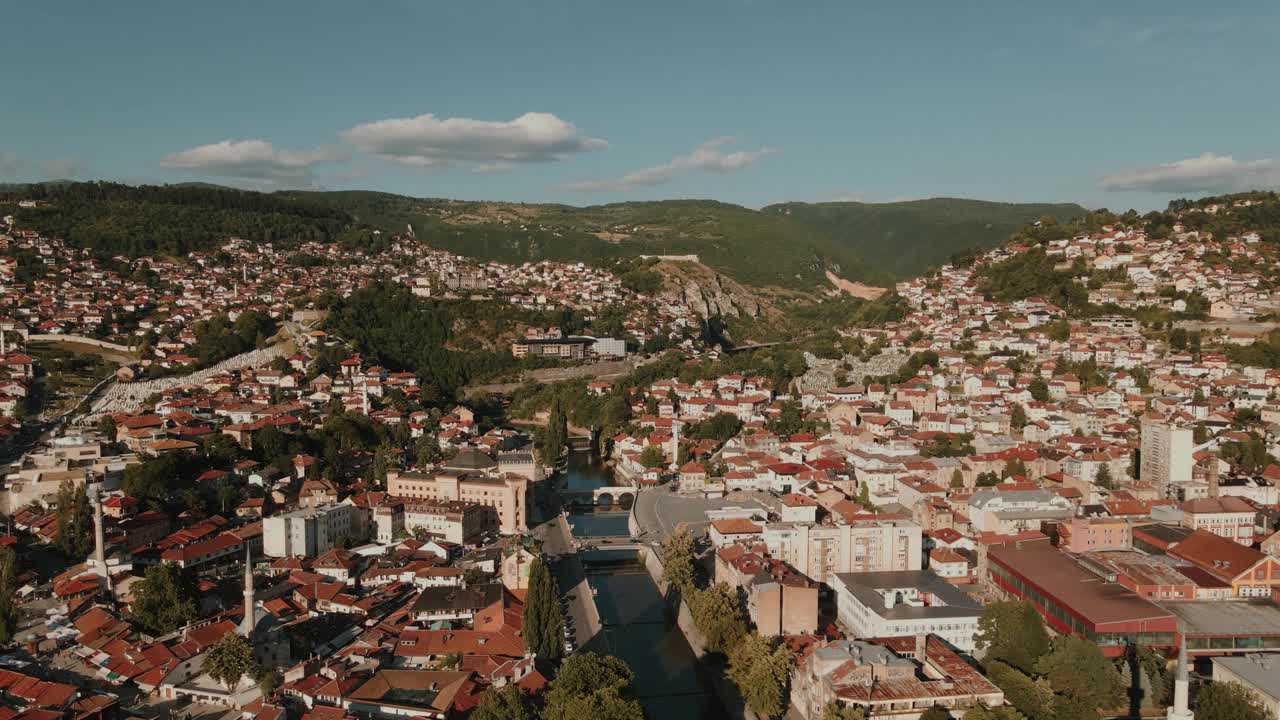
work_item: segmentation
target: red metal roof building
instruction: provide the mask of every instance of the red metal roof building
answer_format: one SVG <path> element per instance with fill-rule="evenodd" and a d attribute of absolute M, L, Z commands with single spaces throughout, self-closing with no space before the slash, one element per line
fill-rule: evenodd
<path fill-rule="evenodd" d="M 1118 657 L 1130 643 L 1165 648 L 1174 648 L 1177 621 L 1174 615 L 1119 584 L 1107 581 L 1086 569 L 1060 550 L 1045 543 L 1029 543 L 1020 548 L 1012 544 L 988 549 L 988 572 L 993 583 L 1011 596 L 1031 601 L 1051 628 L 1058 632 L 1080 635 L 1097 643 L 1105 654 Z"/>

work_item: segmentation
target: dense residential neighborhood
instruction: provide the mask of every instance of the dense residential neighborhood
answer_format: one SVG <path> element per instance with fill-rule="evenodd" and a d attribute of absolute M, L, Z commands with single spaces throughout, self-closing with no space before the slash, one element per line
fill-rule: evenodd
<path fill-rule="evenodd" d="M 1273 659 L 1280 650 L 1280 368 L 1275 360 L 1276 248 L 1249 229 L 1226 238 L 1189 227 L 1195 215 L 1227 216 L 1252 199 L 1171 209 L 1168 229 L 1133 217 L 1050 229 L 1043 220 L 1006 245 L 955 260 L 874 300 L 895 313 L 745 350 L 706 333 L 711 318 L 678 296 L 627 287 L 637 270 L 576 263 L 482 264 L 400 234 L 358 249 L 311 241 L 281 248 L 229 238 L 215 250 L 178 257 L 103 257 L 5 218 L 0 290 L 6 465 L 0 499 L 8 533 L 0 538 L 0 627 L 9 649 L 0 661 L 6 711 L 29 720 L 213 715 L 283 719 L 524 717 L 564 706 L 574 672 L 620 657 L 617 718 L 668 702 L 656 649 L 635 644 L 647 632 L 677 647 L 684 702 L 748 718 L 1044 718 L 1043 710 L 1187 718 L 1190 695 L 1235 683 L 1263 703 L 1277 701 Z M 479 346 L 475 328 L 460 328 L 442 357 L 392 349 L 358 310 L 368 298 L 531 312 Z M 439 359 L 497 363 L 494 375 L 441 381 Z M 1087 689 L 1065 680 L 1072 667 L 1095 677 Z"/>

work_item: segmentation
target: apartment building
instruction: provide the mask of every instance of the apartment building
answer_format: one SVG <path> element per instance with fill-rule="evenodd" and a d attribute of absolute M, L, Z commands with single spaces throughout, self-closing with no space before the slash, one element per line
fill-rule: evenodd
<path fill-rule="evenodd" d="M 528 481 L 526 477 L 509 474 L 500 476 L 451 470 L 434 472 L 390 472 L 387 477 L 387 491 L 389 495 L 403 500 L 407 506 L 417 501 L 437 501 L 442 502 L 459 501 L 476 504 L 486 508 L 487 516 L 484 524 L 495 526 L 504 534 L 514 534 L 526 531 Z"/>
<path fill-rule="evenodd" d="M 918 570 L 922 569 L 922 527 L 917 523 L 903 518 L 864 519 L 843 525 L 814 525 L 795 523 L 769 523 L 764 530 L 763 537 L 771 557 L 781 560 L 816 582 L 832 587 L 839 573 L 855 573 Z"/>
<path fill-rule="evenodd" d="M 1140 480 L 1155 484 L 1162 497 L 1170 497 L 1171 485 L 1191 482 L 1193 474 L 1193 435 L 1190 426 L 1181 426 L 1145 415 L 1141 422 L 1141 447 Z"/>
<path fill-rule="evenodd" d="M 963 652 L 970 653 L 974 650 L 974 635 L 983 610 L 982 605 L 930 570 L 915 571 L 839 574 L 835 584 L 838 619 L 856 637 L 880 637 L 935 634 Z"/>
<path fill-rule="evenodd" d="M 301 509 L 292 512 L 267 517 L 263 521 L 263 548 L 266 555 L 272 557 L 318 557 L 334 547 L 340 537 L 351 537 L 358 508 L 347 502 L 342 502 Z"/>

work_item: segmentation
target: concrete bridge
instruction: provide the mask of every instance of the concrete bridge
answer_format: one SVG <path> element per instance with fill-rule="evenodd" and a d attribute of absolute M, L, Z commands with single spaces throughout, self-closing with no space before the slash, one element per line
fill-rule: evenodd
<path fill-rule="evenodd" d="M 634 502 L 637 496 L 638 488 L 630 486 L 605 486 L 593 490 L 592 494 L 594 504 L 615 504 L 630 507 Z"/>

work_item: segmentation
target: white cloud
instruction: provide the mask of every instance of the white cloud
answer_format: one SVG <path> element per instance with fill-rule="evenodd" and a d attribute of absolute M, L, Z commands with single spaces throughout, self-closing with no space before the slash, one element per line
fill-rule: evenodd
<path fill-rule="evenodd" d="M 296 150 L 275 149 L 271 143 L 260 140 L 228 140 L 196 147 L 168 155 L 161 160 L 161 167 L 195 171 L 205 174 L 247 181 L 252 184 L 273 187 L 306 187 L 314 185 L 313 169 L 317 164 L 344 159 L 332 149 Z"/>
<path fill-rule="evenodd" d="M 341 133 L 343 138 L 361 150 L 378 158 L 414 167 L 435 168 L 465 165 L 478 172 L 508 172 L 515 164 L 557 161 L 573 154 L 608 148 L 608 143 L 602 139 L 583 137 L 574 125 L 548 113 L 530 112 L 509 121 L 490 121 L 467 118 L 438 118 L 430 113 L 408 118 L 392 118 L 358 125 Z"/>
<path fill-rule="evenodd" d="M 630 172 L 617 178 L 573 182 L 560 185 L 554 189 L 582 192 L 620 192 L 642 187 L 654 186 L 669 183 L 680 171 L 693 170 L 721 174 L 745 169 L 762 157 L 779 152 L 766 146 L 756 150 L 727 152 L 725 148 L 736 140 L 731 137 L 719 137 L 704 143 L 687 154 L 678 156 L 666 163 Z"/>
<path fill-rule="evenodd" d="M 1222 193 L 1280 186 L 1280 159 L 1266 159 L 1239 162 L 1232 157 L 1206 152 L 1199 156 L 1150 167 L 1122 171 L 1104 176 L 1099 182 L 1099 188 L 1111 191 L 1138 191 L 1168 193 Z"/>

